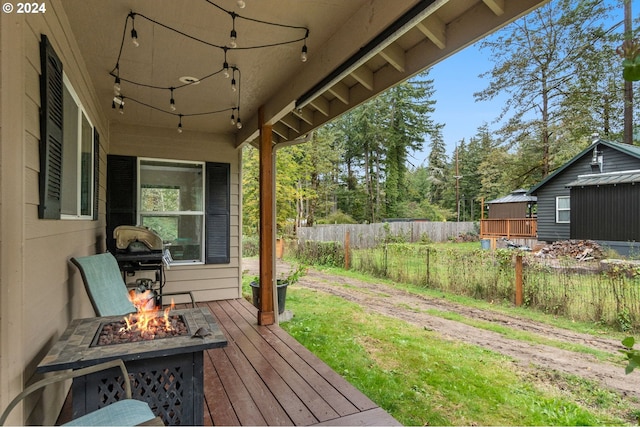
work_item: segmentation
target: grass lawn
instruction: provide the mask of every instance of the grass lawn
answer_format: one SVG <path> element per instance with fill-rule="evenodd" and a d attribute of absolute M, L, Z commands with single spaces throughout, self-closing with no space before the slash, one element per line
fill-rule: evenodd
<path fill-rule="evenodd" d="M 295 313 L 294 320 L 280 324 L 288 332 L 378 404 L 405 425 L 600 425 L 625 424 L 634 408 L 614 394 L 584 380 L 552 373 L 554 381 L 544 381 L 520 370 L 508 357 L 469 344 L 444 340 L 437 334 L 392 318 L 366 313 L 357 305 L 340 298 L 293 286 L 288 289 L 287 307 Z"/>

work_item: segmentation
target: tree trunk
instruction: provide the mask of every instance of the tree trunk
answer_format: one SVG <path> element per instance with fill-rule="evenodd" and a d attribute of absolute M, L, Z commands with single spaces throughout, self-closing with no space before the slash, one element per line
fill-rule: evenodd
<path fill-rule="evenodd" d="M 624 80 L 624 85 L 624 135 L 623 142 L 632 145 L 633 143 L 633 82 Z M 625 0 L 624 5 L 624 20 L 625 40 L 631 40 L 632 36 L 631 7 L 631 0 Z"/>

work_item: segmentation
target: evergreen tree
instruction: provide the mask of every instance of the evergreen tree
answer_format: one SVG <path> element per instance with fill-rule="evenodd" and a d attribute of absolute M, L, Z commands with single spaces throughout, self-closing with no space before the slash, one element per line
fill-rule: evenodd
<path fill-rule="evenodd" d="M 438 126 L 431 136 L 431 142 L 429 146 L 428 164 L 426 170 L 428 180 L 430 184 L 429 192 L 427 196 L 429 203 L 439 205 L 443 203 L 443 194 L 449 180 L 446 174 L 447 170 L 447 161 L 446 148 L 442 134 L 442 126 Z"/>
<path fill-rule="evenodd" d="M 607 12 L 601 0 L 554 0 L 544 5 L 510 25 L 496 35 L 481 41 L 481 49 L 490 50 L 492 59 L 495 65 L 492 70 L 480 76 L 491 78 L 488 88 L 474 95 L 479 100 L 491 99 L 504 92 L 511 95 L 505 105 L 500 118 L 508 114 L 513 114 L 503 128 L 504 135 L 519 143 L 524 140 L 536 140 L 541 159 L 539 163 L 542 176 L 547 176 L 553 168 L 552 157 L 552 129 L 555 125 L 572 126 L 570 104 L 565 101 L 579 86 L 576 81 L 584 61 L 591 63 L 596 60 L 589 55 L 592 51 L 603 50 L 606 31 L 602 24 Z"/>

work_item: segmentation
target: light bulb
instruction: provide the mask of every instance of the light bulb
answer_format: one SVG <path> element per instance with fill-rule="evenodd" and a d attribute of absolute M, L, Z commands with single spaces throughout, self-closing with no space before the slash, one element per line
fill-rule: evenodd
<path fill-rule="evenodd" d="M 182 133 L 183 132 L 182 125 L 180 122 L 178 125 L 177 131 L 178 133 Z"/>
<path fill-rule="evenodd" d="M 234 90 L 234 93 L 237 89 L 236 85 L 236 81 L 234 77 L 231 82 L 231 87 L 233 92 Z"/>
<path fill-rule="evenodd" d="M 229 64 L 225 61 L 223 65 L 223 73 L 226 79 L 230 77 L 229 68 Z"/>
<path fill-rule="evenodd" d="M 238 117 L 236 125 L 238 129 L 241 129 L 242 127 L 242 125 L 240 117 Z"/>
<path fill-rule="evenodd" d="M 124 102 L 121 102 L 121 103 L 119 107 L 119 112 L 120 114 L 124 114 Z"/>
<path fill-rule="evenodd" d="M 173 98 L 171 98 L 170 103 L 170 107 L 171 111 L 175 111 L 176 109 L 175 102 Z"/>
<path fill-rule="evenodd" d="M 232 48 L 236 48 L 237 46 L 237 41 L 236 43 L 237 35 L 236 30 L 234 29 L 232 29 L 230 35 L 230 47 Z"/>
<path fill-rule="evenodd" d="M 308 58 L 307 57 L 307 48 L 306 44 L 304 45 L 303 45 L 301 53 L 301 60 L 302 62 L 306 62 Z"/>
<path fill-rule="evenodd" d="M 121 92 L 121 88 L 120 81 L 121 83 L 119 76 L 116 76 L 113 88 L 114 88 L 114 95 L 118 96 Z"/>
<path fill-rule="evenodd" d="M 232 126 L 236 124 L 235 117 L 233 113 L 231 116 L 230 122 Z"/>
<path fill-rule="evenodd" d="M 242 9 L 245 8 L 246 5 L 244 0 L 237 0 L 237 3 L 238 7 Z"/>
<path fill-rule="evenodd" d="M 137 32 L 134 27 L 131 31 L 131 36 L 132 42 L 135 47 L 139 47 L 138 36 L 137 37 Z"/>

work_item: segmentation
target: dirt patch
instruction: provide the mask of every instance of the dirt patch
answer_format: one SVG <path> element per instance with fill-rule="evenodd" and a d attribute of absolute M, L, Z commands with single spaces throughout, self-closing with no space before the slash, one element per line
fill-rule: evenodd
<path fill-rule="evenodd" d="M 535 371 L 536 367 L 574 375 L 597 382 L 603 386 L 627 397 L 640 398 L 640 379 L 637 373 L 625 375 L 622 355 L 617 351 L 623 347 L 617 340 L 569 331 L 526 319 L 468 307 L 441 299 L 414 295 L 389 286 L 369 283 L 349 278 L 331 275 L 310 268 L 296 285 L 338 296 L 360 305 L 370 311 L 397 318 L 439 333 L 446 339 L 474 344 L 511 357 L 525 369 Z M 621 360 L 619 364 L 603 362 L 591 355 L 539 344 L 534 344 L 508 338 L 496 332 L 489 331 L 429 314 L 433 310 L 456 313 L 467 318 L 491 322 L 516 330 L 534 333 L 551 340 L 580 345 L 610 353 Z M 245 259 L 242 267 L 251 275 L 258 274 L 258 261 L 253 259 Z M 278 274 L 288 271 L 291 267 L 278 259 L 276 270 Z"/>

